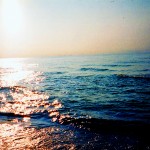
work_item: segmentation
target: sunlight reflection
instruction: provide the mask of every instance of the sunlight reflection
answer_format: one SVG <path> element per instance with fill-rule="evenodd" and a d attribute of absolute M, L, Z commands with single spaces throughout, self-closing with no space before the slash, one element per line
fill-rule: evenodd
<path fill-rule="evenodd" d="M 22 61 L 15 59 L 5 59 L 0 61 L 0 115 L 4 116 L 5 121 L 0 122 L 0 149 L 4 150 L 7 149 L 41 149 L 45 148 L 56 149 L 63 148 L 67 149 L 74 148 L 74 144 L 70 143 L 68 144 L 68 140 L 70 142 L 70 137 L 74 135 L 72 131 L 66 131 L 65 133 L 58 128 L 54 127 L 45 128 L 43 129 L 39 129 L 33 128 L 32 123 L 32 117 L 41 115 L 42 118 L 44 115 L 50 119 L 48 120 L 56 121 L 60 121 L 64 116 L 59 113 L 58 109 L 62 108 L 62 104 L 59 100 L 55 100 L 51 103 L 47 94 L 38 91 L 34 88 L 36 84 L 38 85 L 43 79 L 42 73 L 34 71 L 28 71 L 30 70 L 26 64 Z M 67 144 L 61 143 L 59 141 L 66 141 Z M 32 88 L 29 86 L 32 85 Z"/>
<path fill-rule="evenodd" d="M 36 85 L 43 81 L 44 77 L 41 76 L 42 72 L 36 72 L 30 69 L 29 70 L 30 66 L 26 65 L 25 64 L 23 61 L 25 59 L 20 59 L 14 58 L 16 59 L 4 59 L 0 60 L 0 86 L 3 87 L 14 86 L 18 84 L 16 83 L 23 81 L 24 84 L 30 84 L 28 85 L 35 84 L 37 84 Z"/>
<path fill-rule="evenodd" d="M 10 73 L 2 77 L 1 78 L 2 82 L 3 80 L 3 85 L 4 83 L 6 84 L 2 86 L 12 86 L 16 85 L 17 82 L 24 79 L 25 78 L 30 74 L 33 72 L 29 71 L 24 71 L 20 70 L 16 72 L 15 73 L 15 69 L 13 73 Z"/>
<path fill-rule="evenodd" d="M 29 122 L 30 121 L 30 117 L 23 117 L 23 121 L 25 122 Z"/>
<path fill-rule="evenodd" d="M 28 75 L 33 73 L 31 72 L 33 71 L 27 71 L 24 64 L 19 61 L 17 60 L 19 59 L 3 59 L 2 61 L 1 59 L 0 70 L 2 70 L 1 73 L 1 86 L 13 86 L 17 84 L 18 81 L 19 83 L 19 81 L 24 79 L 27 78 Z"/>
<path fill-rule="evenodd" d="M 35 113 L 37 113 L 41 111 L 42 110 L 38 108 L 40 107 L 48 104 L 48 102 L 47 100 L 49 96 L 45 95 L 41 93 L 36 92 L 25 89 L 27 88 L 19 87 L 11 87 L 11 88 L 4 88 L 4 93 L 0 93 L 0 98 L 2 103 L 0 108 L 0 112 L 6 113 L 10 113 L 22 115 L 29 115 Z M 11 97 L 12 99 L 12 101 L 8 101 L 8 99 L 7 97 Z M 6 95 L 5 92 L 6 89 L 9 94 Z M 7 101 L 4 100 L 6 100 L 7 98 Z"/>
<path fill-rule="evenodd" d="M 65 131 L 64 133 L 63 129 L 58 128 L 54 127 L 45 128 L 41 129 L 29 128 L 24 127 L 21 123 L 15 123 L 11 122 L 13 123 L 6 123 L 0 124 L 0 144 L 1 150 L 10 149 L 52 149 L 75 149 L 75 145 L 74 144 L 70 142 L 70 138 L 74 137 L 74 135 L 73 131 Z M 59 142 L 62 141 L 63 141 L 63 143 Z M 63 137 L 62 135 L 63 133 Z"/>

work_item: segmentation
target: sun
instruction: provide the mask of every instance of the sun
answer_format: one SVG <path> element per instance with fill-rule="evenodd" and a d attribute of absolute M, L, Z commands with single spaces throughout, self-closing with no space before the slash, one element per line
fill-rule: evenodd
<path fill-rule="evenodd" d="M 24 24 L 24 20 L 22 8 L 20 3 L 19 0 L 2 0 L 1 15 L 2 13 L 2 20 L 3 34 L 7 37 L 12 37 L 14 38 L 20 34 L 23 30 Z"/>

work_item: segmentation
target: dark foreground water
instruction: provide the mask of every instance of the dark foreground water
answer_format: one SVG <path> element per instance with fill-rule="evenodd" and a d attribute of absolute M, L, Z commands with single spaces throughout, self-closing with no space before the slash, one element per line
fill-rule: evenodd
<path fill-rule="evenodd" d="M 56 57 L 42 58 L 10 59 L 0 59 L 0 150 L 15 149 L 71 149 L 69 150 L 78 149 L 84 150 L 85 149 L 118 150 L 131 149 L 150 149 L 149 133 L 150 121 L 150 53 L 138 53 L 105 55 L 85 56 Z"/>

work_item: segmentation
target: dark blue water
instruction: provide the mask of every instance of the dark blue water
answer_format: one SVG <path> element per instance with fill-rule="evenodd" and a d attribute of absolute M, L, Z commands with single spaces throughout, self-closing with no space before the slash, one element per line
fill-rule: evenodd
<path fill-rule="evenodd" d="M 144 53 L 111 54 L 88 56 L 46 57 L 48 58 L 29 58 L 7 59 L 0 59 L 0 123 L 1 127 L 0 132 L 1 145 L 2 149 L 13 148 L 31 148 L 64 149 L 146 149 L 150 148 L 147 136 L 149 132 L 150 116 L 150 52 Z M 25 142 L 27 136 L 30 142 Z M 18 143 L 12 146 L 12 141 Z M 3 144 L 7 142 L 7 146 Z M 47 140 L 51 138 L 51 141 Z"/>

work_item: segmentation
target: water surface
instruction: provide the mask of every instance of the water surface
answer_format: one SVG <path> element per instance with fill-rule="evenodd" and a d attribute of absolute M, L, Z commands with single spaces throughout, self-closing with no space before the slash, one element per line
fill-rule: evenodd
<path fill-rule="evenodd" d="M 111 54 L 88 56 L 76 56 L 58 57 L 36 58 L 0 59 L 0 145 L 1 149 L 86 149 L 149 149 L 150 147 L 148 138 L 145 136 L 149 136 L 150 102 L 150 52 L 145 53 Z"/>

